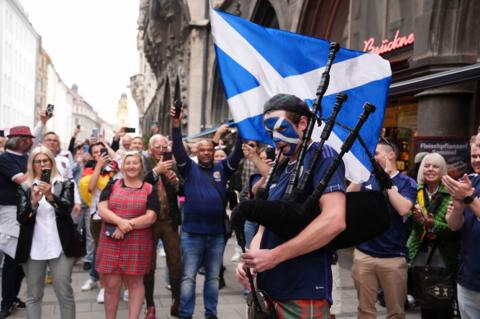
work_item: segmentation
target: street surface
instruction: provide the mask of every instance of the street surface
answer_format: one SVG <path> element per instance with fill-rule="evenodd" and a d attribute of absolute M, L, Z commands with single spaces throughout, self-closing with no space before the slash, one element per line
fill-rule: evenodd
<path fill-rule="evenodd" d="M 224 261 L 227 268 L 225 273 L 226 285 L 220 292 L 218 311 L 218 318 L 237 319 L 246 318 L 245 303 L 241 286 L 237 281 L 234 274 L 235 264 L 230 260 L 234 252 L 235 239 L 231 239 L 228 243 L 224 257 Z M 104 318 L 104 312 L 103 305 L 96 303 L 98 289 L 84 292 L 79 288 L 88 277 L 88 273 L 83 271 L 81 261 L 75 266 L 72 280 L 75 293 L 76 303 L 77 319 L 89 319 Z M 336 318 L 356 318 L 356 309 L 357 305 L 356 292 L 351 277 L 350 272 L 352 261 L 352 250 L 344 250 L 339 253 L 340 276 L 341 282 L 342 314 Z M 170 304 L 170 292 L 165 287 L 165 257 L 158 256 L 156 273 L 155 300 L 157 311 L 157 319 L 172 318 L 169 314 Z M 44 291 L 42 319 L 60 319 L 58 303 L 54 293 L 52 285 L 47 285 Z M 199 275 L 197 279 L 196 296 L 197 294 L 194 318 L 203 318 L 203 301 L 202 297 L 203 281 L 203 276 Z M 122 319 L 127 318 L 127 304 L 120 300 L 119 313 L 117 318 Z M 20 309 L 8 318 L 26 318 L 25 310 Z M 417 309 L 406 313 L 408 319 L 421 318 Z M 385 318 L 386 313 L 385 309 L 377 304 L 378 318 Z M 24 282 L 20 295 L 21 300 L 25 300 L 26 287 Z"/>

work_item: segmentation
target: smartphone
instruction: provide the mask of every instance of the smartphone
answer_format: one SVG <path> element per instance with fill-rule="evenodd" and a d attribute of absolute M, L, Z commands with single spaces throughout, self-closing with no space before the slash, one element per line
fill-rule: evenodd
<path fill-rule="evenodd" d="M 180 114 L 182 110 L 183 104 L 181 100 L 176 100 L 174 104 L 175 108 L 175 114 L 174 118 L 179 118 L 180 116 Z"/>
<path fill-rule="evenodd" d="M 162 161 L 167 161 L 172 159 L 172 152 L 166 152 L 163 154 L 163 158 Z"/>
<path fill-rule="evenodd" d="M 103 148 L 102 147 L 100 151 L 101 153 L 102 154 L 108 155 L 108 149 L 104 147 Z"/>
<path fill-rule="evenodd" d="M 82 148 L 83 148 L 84 153 L 88 153 L 90 148 L 89 149 L 89 145 L 87 144 L 83 144 Z"/>
<path fill-rule="evenodd" d="M 125 127 L 124 130 L 125 133 L 135 133 L 136 129 L 132 127 Z"/>
<path fill-rule="evenodd" d="M 97 142 L 98 138 L 98 128 L 92 128 L 92 136 Z"/>
<path fill-rule="evenodd" d="M 79 129 L 81 128 L 80 124 L 77 124 L 76 128 L 77 126 L 77 129 Z"/>
<path fill-rule="evenodd" d="M 269 159 L 273 161 L 275 160 L 275 156 L 276 156 L 275 152 L 275 148 L 271 147 L 267 147 L 265 150 L 265 152 L 268 160 Z"/>
<path fill-rule="evenodd" d="M 48 104 L 47 107 L 46 114 L 50 119 L 53 116 L 54 106 L 53 104 Z"/>
<path fill-rule="evenodd" d="M 0 137 L 4 137 L 4 130 L 0 130 Z"/>
<path fill-rule="evenodd" d="M 116 229 L 116 225 L 108 223 L 105 223 L 105 235 L 108 237 L 112 237 L 112 236 Z"/>
<path fill-rule="evenodd" d="M 41 173 L 41 178 L 39 179 L 43 182 L 50 184 L 51 170 L 49 169 L 43 169 Z"/>

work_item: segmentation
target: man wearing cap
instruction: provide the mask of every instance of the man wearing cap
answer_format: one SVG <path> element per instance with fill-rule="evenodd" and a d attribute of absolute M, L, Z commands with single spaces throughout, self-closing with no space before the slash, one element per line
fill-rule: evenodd
<path fill-rule="evenodd" d="M 2 273 L 2 299 L 1 304 L 0 319 L 8 317 L 15 307 L 24 307 L 24 303 L 20 301 L 17 297 L 24 274 L 22 268 L 14 261 L 19 232 L 19 226 L 17 222 L 16 195 L 18 185 L 22 184 L 26 179 L 27 164 L 28 158 L 27 154 L 33 144 L 31 130 L 26 126 L 11 127 L 5 147 L 6 151 L 0 155 L 0 248 L 5 254 L 5 258 Z"/>
<path fill-rule="evenodd" d="M 331 293 L 332 279 L 331 268 L 332 252 L 320 249 L 345 229 L 345 170 L 342 163 L 332 177 L 318 203 L 318 211 L 322 212 L 299 234 L 290 240 L 283 240 L 268 229 L 261 226 L 251 243 L 250 250 L 242 255 L 242 261 L 237 268 L 237 276 L 243 283 L 248 284 L 245 273 L 245 266 L 257 273 L 258 288 L 266 292 L 272 300 L 276 318 L 328 318 L 330 305 L 332 301 Z M 268 200 L 278 200 L 283 198 L 290 177 L 294 172 L 304 134 L 311 116 L 311 112 L 305 102 L 295 96 L 286 94 L 278 94 L 267 101 L 264 107 L 264 126 L 272 138 L 277 149 L 286 157 L 287 164 L 279 166 L 280 173 L 270 187 Z M 322 179 L 333 160 L 337 157 L 337 153 L 330 147 L 325 145 L 321 157 L 316 164 L 305 189 L 305 196 L 310 195 Z M 320 145 L 310 140 L 302 165 L 309 168 L 314 153 Z"/>

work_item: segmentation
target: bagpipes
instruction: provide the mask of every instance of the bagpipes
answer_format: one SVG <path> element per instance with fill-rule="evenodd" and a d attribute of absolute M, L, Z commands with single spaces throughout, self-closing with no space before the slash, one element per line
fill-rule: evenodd
<path fill-rule="evenodd" d="M 303 160 L 316 122 L 321 123 L 321 102 L 329 82 L 329 72 L 339 45 L 332 42 L 326 66 L 317 91 L 317 98 L 314 104 L 314 111 L 309 119 L 293 174 L 291 174 L 284 196 L 281 200 L 267 200 L 269 187 L 280 166 L 280 153 L 277 157 L 267 179 L 266 188 L 258 191 L 254 199 L 242 202 L 232 211 L 231 219 L 238 243 L 242 249 L 245 245 L 244 226 L 245 220 L 256 222 L 263 226 L 285 240 L 292 238 L 302 231 L 308 224 L 320 214 L 319 201 L 331 178 L 341 163 L 343 157 L 350 149 L 357 138 L 370 157 L 375 175 L 385 190 L 382 191 L 350 192 L 346 194 L 346 229 L 323 248 L 333 250 L 351 247 L 371 239 L 381 234 L 387 230 L 390 224 L 388 198 L 385 193 L 392 185 L 391 179 L 374 159 L 359 135 L 360 130 L 370 114 L 375 111 L 375 106 L 366 102 L 364 110 L 354 128 L 350 129 L 337 122 L 336 118 L 346 97 L 343 93 L 338 93 L 332 113 L 326 122 L 319 143 L 309 167 L 303 167 Z M 338 155 L 333 161 L 317 187 L 308 197 L 303 196 L 304 190 L 317 161 L 321 158 L 324 143 L 329 137 L 335 124 L 340 125 L 350 131 Z"/>

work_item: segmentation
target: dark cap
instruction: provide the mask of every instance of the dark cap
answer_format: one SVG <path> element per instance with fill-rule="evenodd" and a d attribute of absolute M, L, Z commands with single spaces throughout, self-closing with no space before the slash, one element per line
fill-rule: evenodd
<path fill-rule="evenodd" d="M 302 100 L 295 95 L 285 94 L 277 94 L 268 100 L 264 105 L 264 114 L 268 112 L 278 110 L 282 110 L 289 111 L 297 113 L 310 117 L 311 116 L 311 112 L 307 104 Z"/>

